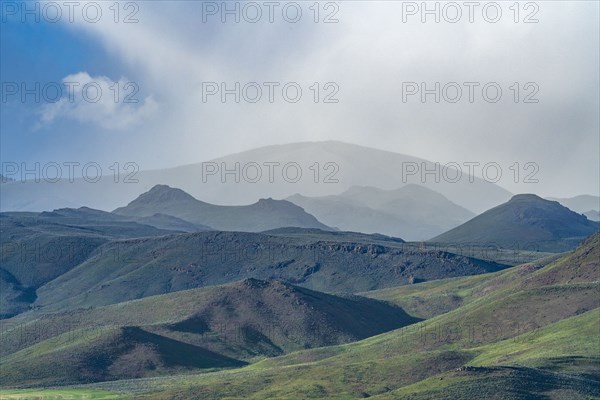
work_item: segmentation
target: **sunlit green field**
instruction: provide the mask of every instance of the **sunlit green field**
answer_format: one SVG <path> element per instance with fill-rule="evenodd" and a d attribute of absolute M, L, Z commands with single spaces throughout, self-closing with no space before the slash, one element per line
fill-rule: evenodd
<path fill-rule="evenodd" d="M 127 399 L 128 396 L 101 390 L 67 389 L 53 390 L 26 389 L 22 390 L 0 390 L 0 400 L 16 399 L 39 400 L 70 400 L 89 399 L 98 400 Z"/>

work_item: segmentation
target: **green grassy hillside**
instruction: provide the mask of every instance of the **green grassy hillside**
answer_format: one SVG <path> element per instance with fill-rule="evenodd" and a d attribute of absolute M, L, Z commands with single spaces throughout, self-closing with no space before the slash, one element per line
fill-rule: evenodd
<path fill-rule="evenodd" d="M 42 384 L 73 382 L 76 369 L 65 368 L 60 373 L 52 370 L 57 360 L 66 360 L 66 365 L 97 365 L 82 356 L 88 354 L 101 363 L 86 376 L 92 380 L 114 379 L 118 376 L 135 378 L 88 384 L 83 389 L 102 389 L 139 399 L 356 399 L 368 397 L 382 399 L 470 399 L 476 397 L 499 399 L 600 399 L 600 349 L 598 345 L 600 313 L 600 233 L 595 233 L 574 251 L 557 259 L 548 259 L 482 275 L 456 278 L 367 293 L 374 297 L 408 305 L 410 311 L 430 318 L 358 341 L 334 345 L 327 341 L 336 330 L 316 329 L 306 324 L 310 321 L 340 326 L 352 324 L 362 333 L 370 326 L 390 319 L 389 305 L 378 303 L 365 304 L 352 297 L 338 298 L 283 284 L 252 280 L 213 289 L 212 295 L 203 288 L 85 310 L 67 311 L 43 317 L 33 312 L 14 317 L 11 322 L 32 326 L 54 320 L 60 326 L 79 322 L 82 328 L 97 320 L 100 324 L 128 319 L 140 323 L 136 328 L 130 322 L 95 340 L 77 338 L 58 345 L 49 338 L 21 348 L 15 345 L 15 329 L 4 333 L 2 347 L 11 349 L 0 365 L 4 382 Z M 214 351 L 217 341 L 202 341 L 200 332 L 214 331 L 215 323 L 235 317 L 242 321 L 255 310 L 269 310 L 252 316 L 249 321 L 278 314 L 298 323 L 293 329 L 303 337 L 312 332 L 327 332 L 317 348 L 306 349 L 259 361 L 250 354 L 258 348 L 271 349 L 256 331 L 245 337 L 257 347 L 246 349 L 250 365 L 238 368 L 224 350 Z M 190 360 L 184 357 L 169 361 L 168 355 L 183 349 L 203 366 L 189 366 Z M 115 355 L 111 362 L 102 361 L 98 348 Z M 398 313 L 399 321 L 412 322 L 404 312 Z M 204 309 L 193 306 L 208 300 L 208 306 Z M 276 334 L 264 335 L 275 344 Z M 277 320 L 274 325 L 281 327 L 284 320 Z M 199 374 L 193 370 L 200 368 L 207 372 Z"/>
<path fill-rule="evenodd" d="M 130 396 L 117 393 L 112 393 L 107 391 L 78 389 L 57 389 L 53 390 L 35 389 L 30 389 L 26 390 L 2 390 L 0 393 L 0 400 L 100 400 L 129 399 Z"/>
<path fill-rule="evenodd" d="M 419 323 L 353 343 L 297 352 L 284 356 L 265 360 L 241 369 L 197 376 L 176 377 L 147 381 L 126 381 L 97 386 L 103 388 L 145 392 L 136 394 L 136 398 L 169 399 L 241 399 L 330 398 L 334 399 L 381 398 L 472 398 L 477 393 L 489 398 L 541 399 L 598 398 L 600 379 L 597 366 L 600 361 L 597 345 L 600 298 L 598 281 L 586 271 L 594 270 L 599 238 L 597 234 L 585 242 L 577 251 L 541 268 L 518 267 L 487 277 L 498 282 L 487 287 L 488 292 L 451 311 Z"/>
<path fill-rule="evenodd" d="M 478 274 L 505 269 L 505 265 L 483 261 L 440 251 L 423 251 L 416 246 L 377 236 L 370 238 L 366 235 L 342 234 L 337 235 L 320 231 L 308 231 L 305 237 L 297 233 L 287 236 L 278 233 L 206 232 L 108 242 L 83 263 L 38 289 L 35 305 L 54 310 L 78 307 L 98 306 L 198 287 L 223 284 L 246 278 L 277 279 L 319 291 L 351 293 L 446 277 Z"/>
<path fill-rule="evenodd" d="M 339 297 L 278 282 L 249 279 L 229 285 L 184 291 L 98 308 L 42 315 L 24 314 L 7 322 L 1 337 L 0 377 L 4 385 L 11 386 L 61 384 L 161 375 L 195 370 L 239 366 L 254 359 L 283 354 L 296 350 L 351 342 L 417 322 L 400 308 L 387 303 L 356 296 Z M 52 366 L 61 363 L 69 367 L 56 371 Z"/>
<path fill-rule="evenodd" d="M 361 293 L 365 296 L 395 303 L 402 307 L 412 315 L 422 318 L 430 318 L 455 309 L 474 300 L 498 290 L 499 288 L 536 287 L 557 284 L 567 284 L 599 281 L 600 274 L 600 235 L 596 234 L 589 238 L 568 257 L 551 256 L 513 268 L 491 274 L 453 278 L 379 290 Z"/>
<path fill-rule="evenodd" d="M 9 317 L 27 310 L 37 297 L 36 291 L 39 287 L 73 268 L 85 260 L 104 243 L 116 238 L 165 235 L 172 232 L 129 221 L 109 213 L 88 209 L 68 210 L 40 213 L 0 213 L 0 317 Z"/>

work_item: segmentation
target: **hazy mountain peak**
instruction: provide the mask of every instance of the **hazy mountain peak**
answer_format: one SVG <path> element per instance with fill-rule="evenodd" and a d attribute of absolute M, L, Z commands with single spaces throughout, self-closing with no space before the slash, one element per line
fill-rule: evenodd
<path fill-rule="evenodd" d="M 318 197 L 309 197 L 297 194 L 286 199 L 300 206 L 326 224 L 344 230 L 368 233 L 378 233 L 410 240 L 423 240 L 457 226 L 475 216 L 472 212 L 452 202 L 443 195 L 429 188 L 416 184 L 408 184 L 397 188 L 387 190 L 371 186 L 353 185 L 341 194 Z"/>
<path fill-rule="evenodd" d="M 534 194 L 520 194 L 514 196 L 508 201 L 481 214 L 462 225 L 432 239 L 431 241 L 451 243 L 466 243 L 493 244 L 509 248 L 529 248 L 535 244 L 537 251 L 548 251 L 559 252 L 575 248 L 581 240 L 597 231 L 600 225 L 575 212 L 555 201 L 546 200 Z"/>
<path fill-rule="evenodd" d="M 566 207 L 567 207 L 573 211 L 580 213 L 587 213 L 591 211 L 596 211 L 589 216 L 597 214 L 600 209 L 600 197 L 591 195 L 580 195 L 570 198 L 548 198 L 548 200 L 557 201 Z"/>
<path fill-rule="evenodd" d="M 383 189 L 377 188 L 372 186 L 364 185 L 353 185 L 346 190 L 348 191 L 372 191 L 370 190 L 379 191 L 383 191 Z"/>
<path fill-rule="evenodd" d="M 425 187 L 425 186 L 413 183 L 409 183 L 403 186 L 402 186 L 395 190 L 396 191 L 410 192 L 421 193 L 434 193 L 438 195 L 442 195 L 440 193 L 435 191 L 435 190 Z"/>
<path fill-rule="evenodd" d="M 302 208 L 295 204 L 289 201 L 285 200 L 277 200 L 270 198 L 265 199 L 261 199 L 253 205 L 261 209 L 270 210 L 280 210 L 301 211 Z"/>
<path fill-rule="evenodd" d="M 182 190 L 177 188 L 173 188 L 167 185 L 158 184 L 154 186 L 147 192 L 139 196 L 137 200 L 151 200 L 170 201 L 177 200 L 175 201 L 189 200 L 198 201 L 194 197 Z"/>
<path fill-rule="evenodd" d="M 243 290 L 247 288 L 250 289 L 263 289 L 274 286 L 284 286 L 281 282 L 269 280 L 265 280 L 253 278 L 247 278 L 239 282 L 235 282 L 230 286 L 238 288 Z"/>
<path fill-rule="evenodd" d="M 375 187 L 385 190 L 394 190 L 401 186 L 406 190 L 412 187 L 405 184 L 412 183 L 435 190 L 453 202 L 473 211 L 482 211 L 509 199 L 512 194 L 499 186 L 475 176 L 472 181 L 465 175 L 459 182 L 436 181 L 432 179 L 423 180 L 421 172 L 403 178 L 402 168 L 407 162 L 419 169 L 431 169 L 435 166 L 433 162 L 408 155 L 352 144 L 334 141 L 319 142 L 303 142 L 262 147 L 195 163 L 161 170 L 141 171 L 136 176 L 140 183 L 135 185 L 116 185 L 110 180 L 104 180 L 91 186 L 80 177 L 73 183 L 65 181 L 54 183 L 43 182 L 35 185 L 6 184 L 0 193 L 2 210 L 42 211 L 62 207 L 77 207 L 84 205 L 103 210 L 112 210 L 139 196 L 141 192 L 152 188 L 147 195 L 181 196 L 185 202 L 191 199 L 173 187 L 179 188 L 193 196 L 211 204 L 234 205 L 251 204 L 264 197 L 285 198 L 297 192 L 310 197 L 336 195 L 355 185 Z M 224 180 L 222 176 L 223 168 L 231 169 L 236 164 L 244 166 L 254 162 L 262 168 L 262 179 L 257 182 L 248 182 L 243 179 L 236 180 L 231 176 Z M 303 178 L 293 185 L 283 178 L 283 166 L 291 162 L 297 163 L 301 168 Z M 203 182 L 204 164 L 210 162 L 215 169 Z M 271 181 L 265 163 L 277 163 Z M 314 168 L 318 164 L 318 181 L 315 181 Z"/>
<path fill-rule="evenodd" d="M 353 185 L 340 195 L 345 196 L 352 196 L 360 194 L 381 195 L 425 195 L 429 196 L 446 197 L 434 190 L 418 184 L 412 183 L 407 184 L 397 188 L 388 190 L 379 188 L 372 186 Z"/>
<path fill-rule="evenodd" d="M 517 194 L 512 197 L 509 201 L 509 202 L 528 201 L 535 201 L 548 202 L 548 200 L 544 200 L 544 199 L 534 194 L 528 193 L 524 193 L 526 194 Z"/>
<path fill-rule="evenodd" d="M 583 213 L 589 220 L 599 222 L 600 220 L 600 212 L 597 210 L 590 210 Z"/>
<path fill-rule="evenodd" d="M 166 214 L 194 224 L 221 230 L 236 231 L 250 231 L 256 232 L 288 226 L 315 228 L 329 230 L 332 229 L 321 223 L 313 216 L 307 213 L 300 207 L 288 201 L 270 198 L 262 199 L 251 205 L 237 206 L 224 206 L 203 202 L 197 199 L 180 189 L 173 188 L 167 185 L 156 185 L 147 192 L 142 194 L 126 206 L 115 209 L 115 214 L 139 217 L 150 217 L 156 214 Z"/>

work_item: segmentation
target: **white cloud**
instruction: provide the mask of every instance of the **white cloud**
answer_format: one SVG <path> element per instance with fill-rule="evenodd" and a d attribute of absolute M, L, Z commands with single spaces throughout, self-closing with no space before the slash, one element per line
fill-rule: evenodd
<path fill-rule="evenodd" d="M 140 99 L 139 86 L 136 82 L 132 82 L 124 77 L 115 82 L 104 76 L 91 76 L 86 72 L 80 72 L 65 77 L 62 81 L 62 95 L 58 101 L 45 104 L 40 111 L 40 123 L 45 124 L 50 124 L 62 118 L 88 124 L 96 125 L 108 130 L 117 130 L 121 131 L 135 127 L 147 120 L 157 111 L 158 106 L 152 96 Z"/>
<path fill-rule="evenodd" d="M 502 21 L 493 25 L 482 20 L 480 13 L 476 23 L 420 23 L 418 16 L 402 24 L 401 2 L 339 2 L 338 24 L 314 24 L 307 4 L 303 20 L 295 25 L 278 20 L 274 23 L 202 23 L 201 2 L 177 1 L 139 2 L 139 24 L 114 24 L 109 18 L 95 24 L 82 22 L 76 26 L 97 37 L 116 58 L 160 101 L 156 118 L 144 124 L 144 135 L 152 137 L 156 154 L 164 154 L 162 161 L 173 165 L 198 161 L 266 144 L 333 139 L 363 144 L 439 161 L 496 161 L 507 167 L 514 162 L 538 162 L 543 180 L 534 187 L 506 182 L 506 188 L 515 192 L 527 191 L 550 195 L 565 195 L 598 191 L 598 52 L 598 3 L 539 2 L 538 24 L 514 24 L 506 2 Z M 540 104 L 485 103 L 439 104 L 401 101 L 402 81 L 451 82 L 458 81 L 500 82 L 504 90 L 503 99 L 510 99 L 509 86 L 514 82 L 538 82 Z M 262 102 L 257 104 L 202 102 L 201 83 L 205 81 L 249 82 L 280 81 L 300 81 L 305 91 L 303 101 L 295 104 Z M 339 83 L 339 104 L 312 104 L 308 85 L 332 81 Z M 144 108 L 116 108 L 132 112 L 134 120 L 143 120 Z M 47 111 L 48 118 L 63 111 L 60 104 Z M 131 132 L 130 141 L 139 141 L 136 132 Z M 84 113 L 100 123 L 103 118 Z M 115 109 L 106 104 L 105 115 Z M 558 179 L 568 175 L 568 185 Z"/>

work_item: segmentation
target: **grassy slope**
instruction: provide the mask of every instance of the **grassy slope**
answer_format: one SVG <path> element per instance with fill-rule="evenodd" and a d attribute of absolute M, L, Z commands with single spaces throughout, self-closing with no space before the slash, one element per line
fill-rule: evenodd
<path fill-rule="evenodd" d="M 550 393 L 556 399 L 587 399 L 600 397 L 600 367 L 597 363 L 600 359 L 600 349 L 597 341 L 600 334 L 600 309 L 595 310 L 563 320 L 522 336 L 470 349 L 478 355 L 467 364 L 473 367 L 446 372 L 386 394 L 375 396 L 376 399 L 466 399 L 476 397 L 504 399 L 522 399 L 543 398 Z M 509 367 L 494 367 L 500 365 Z"/>
<path fill-rule="evenodd" d="M 527 369 L 492 369 L 477 376 L 502 392 L 509 398 L 539 398 L 541 393 L 552 393 L 558 398 L 594 395 L 599 382 L 580 381 L 582 374 L 594 375 L 585 364 L 600 362 L 600 355 L 589 351 L 589 345 L 596 339 L 594 328 L 574 330 L 578 338 L 556 336 L 557 332 L 577 326 L 590 326 L 599 318 L 596 309 L 599 305 L 598 283 L 579 281 L 591 271 L 597 271 L 598 234 L 572 255 L 544 268 L 531 270 L 517 281 L 509 279 L 488 294 L 452 311 L 415 325 L 346 345 L 305 351 L 264 361 L 239 370 L 203 375 L 201 380 L 193 377 L 182 377 L 142 383 L 146 389 L 157 391 L 144 397 L 161 399 L 172 398 L 254 398 L 258 399 L 323 398 L 349 399 L 383 394 L 456 369 L 470 363 L 501 362 L 496 358 L 515 336 L 532 340 L 531 351 L 520 360 L 514 353 L 518 348 L 505 349 L 515 356 L 514 362 L 546 367 L 551 370 Z M 472 382 L 464 387 L 454 387 L 456 398 L 480 386 Z M 561 282 L 554 280 L 550 286 L 543 284 L 560 269 Z M 574 376 L 564 373 L 574 373 L 572 365 L 578 365 L 583 369 Z M 505 272 L 506 274 L 525 273 L 521 267 Z M 571 357 L 587 357 L 587 361 L 577 364 Z M 518 386 L 523 393 L 511 394 L 509 388 Z M 498 384 L 494 385 L 489 374 L 496 374 Z M 473 381 L 466 370 L 466 375 L 457 379 Z M 460 335 L 450 328 L 458 326 L 463 329 Z M 539 383 L 528 388 L 525 379 Z M 502 387 L 499 383 L 511 381 L 515 384 Z M 531 334 L 542 327 L 540 335 Z M 129 387 L 135 387 L 136 382 L 128 382 Z M 472 335 L 467 327 L 475 326 Z M 516 340 L 513 346 L 524 346 Z M 564 362 L 565 353 L 571 362 Z M 428 395 L 419 398 L 436 398 Z"/>
<path fill-rule="evenodd" d="M 490 275 L 488 283 L 478 282 L 482 295 L 464 295 L 468 300 L 462 306 L 418 324 L 349 344 L 296 352 L 289 355 L 266 360 L 241 369 L 204 374 L 95 384 L 96 388 L 131 391 L 138 398 L 165 399 L 290 399 L 313 398 L 352 399 L 367 397 L 431 399 L 436 398 L 460 399 L 481 396 L 488 398 L 527 399 L 547 398 L 570 399 L 599 397 L 597 366 L 600 356 L 591 343 L 597 343 L 596 323 L 600 304 L 598 293 L 598 255 L 600 235 L 596 234 L 575 252 L 545 267 L 523 266 Z M 456 371 L 466 365 L 473 365 L 475 369 Z"/>
<path fill-rule="evenodd" d="M 598 309 L 548 326 L 535 333 L 496 344 L 459 350 L 436 350 L 416 353 L 398 343 L 391 344 L 391 333 L 355 344 L 330 349 L 317 350 L 324 358 L 316 363 L 304 358 L 302 364 L 274 367 L 268 362 L 225 373 L 209 374 L 200 378 L 188 377 L 171 380 L 140 382 L 144 389 L 160 389 L 158 393 L 138 396 L 139 398 L 168 399 L 200 398 L 205 399 L 219 398 L 286 399 L 313 398 L 354 399 L 380 393 L 372 398 L 391 399 L 461 399 L 484 398 L 507 399 L 541 399 L 550 393 L 557 399 L 595 398 L 600 395 L 598 381 L 571 369 L 573 365 L 584 368 L 599 362 L 598 350 L 589 352 L 590 343 L 594 343 L 598 333 L 594 326 L 599 317 Z M 522 364 L 516 368 L 496 367 L 478 368 L 461 371 L 455 370 L 464 365 L 492 365 L 498 361 L 492 357 L 499 352 L 499 346 L 509 353 L 519 352 L 519 348 L 531 346 L 529 356 L 504 360 L 502 365 Z M 563 329 L 570 330 L 568 340 L 558 337 Z M 384 343 L 389 346 L 386 357 L 379 352 Z M 565 360 L 571 367 L 563 369 Z M 395 351 L 402 352 L 402 356 L 393 355 Z M 297 353 L 287 357 L 299 358 Z M 542 370 L 539 366 L 550 367 Z M 575 329 L 581 325 L 585 329 Z M 581 360 L 575 363 L 573 358 Z M 117 385 L 111 388 L 123 388 Z M 370 356 L 364 353 L 375 353 Z M 405 385 L 400 389 L 393 389 Z"/>
<path fill-rule="evenodd" d="M 135 398 L 169 399 L 221 399 L 293 399 L 310 398 L 355 399 L 373 395 L 377 399 L 464 399 L 481 398 L 522 400 L 529 399 L 587 399 L 600 398 L 598 366 L 600 359 L 597 346 L 599 310 L 595 309 L 548 325 L 538 330 L 483 346 L 455 345 L 437 342 L 438 349 L 422 350 L 428 346 L 406 328 L 402 335 L 397 331 L 351 344 L 295 353 L 260 363 L 238 370 L 205 374 L 201 376 L 184 376 L 146 380 L 125 381 L 96 385 L 107 389 L 132 391 Z M 473 366 L 465 369 L 463 365 Z"/>
<path fill-rule="evenodd" d="M 583 362 L 600 356 L 600 349 L 598 345 L 598 339 L 600 335 L 600 308 L 568 318 L 518 337 L 472 349 L 481 354 L 471 361 L 469 365 L 480 366 L 503 364 L 516 364 L 534 367 L 552 368 L 556 360 L 563 358 L 576 358 Z M 600 373 L 600 366 L 596 367 Z"/>
<path fill-rule="evenodd" d="M 36 344 L 13 354 L 3 357 L 1 367 L 2 384 L 9 387 L 16 384 L 28 386 L 44 386 L 91 382 L 123 378 L 135 378 L 193 371 L 200 369 L 239 367 L 246 363 L 220 355 L 198 346 L 191 345 L 148 332 L 138 327 L 123 327 L 98 330 L 93 335 L 81 335 L 76 332 L 70 332 Z M 75 333 L 74 337 L 67 337 Z"/>
<path fill-rule="evenodd" d="M 100 211 L 82 208 L 77 210 L 67 209 L 41 213 L 0 213 L 0 317 L 6 318 L 27 310 L 36 297 L 36 289 L 63 274 L 86 260 L 103 244 L 110 240 L 126 237 L 160 236 L 173 233 L 173 232 L 126 220 L 121 217 Z"/>
<path fill-rule="evenodd" d="M 83 400 L 102 400 L 125 399 L 130 398 L 126 395 L 99 390 L 71 389 L 40 390 L 36 389 L 29 389 L 27 390 L 2 390 L 0 393 L 0 400 Z"/>
<path fill-rule="evenodd" d="M 503 269 L 507 266 L 437 251 L 421 251 L 415 247 L 389 239 L 386 246 L 365 241 L 365 235 L 341 235 L 310 233 L 303 237 L 233 232 L 204 232 L 163 237 L 126 240 L 110 243 L 104 246 L 93 257 L 39 289 L 36 306 L 49 306 L 56 310 L 68 308 L 106 305 L 143 297 L 199 287 L 222 284 L 246 278 L 279 279 L 312 289 L 327 292 L 354 292 L 405 284 L 412 278 L 419 280 L 438 279 L 442 277 L 471 275 Z M 375 237 L 371 241 L 382 242 L 385 238 Z"/>
<path fill-rule="evenodd" d="M 388 301 L 398 305 L 414 316 L 427 319 L 453 310 L 474 300 L 482 297 L 500 288 L 504 288 L 537 270 L 558 260 L 559 256 L 552 256 L 502 271 L 488 274 L 444 279 L 416 284 L 378 290 L 361 293 L 361 295 L 379 300 Z"/>
<path fill-rule="evenodd" d="M 416 322 L 401 309 L 388 303 L 356 296 L 339 297 L 278 282 L 246 280 L 228 285 L 173 293 L 94 309 L 72 311 L 46 315 L 37 319 L 34 314 L 24 314 L 12 320 L 2 335 L 1 348 L 3 356 L 0 375 L 5 385 L 22 385 L 61 384 L 130 377 L 155 376 L 185 370 L 239 366 L 246 362 L 233 362 L 283 354 L 294 350 L 324 346 L 354 341 Z M 177 353 L 198 357 L 194 363 L 184 359 L 171 360 Z M 77 366 L 56 371 L 51 368 L 54 364 L 66 361 L 68 366 Z M 131 368 L 124 368 L 123 360 L 128 360 Z M 110 357 L 99 356 L 102 348 Z M 77 371 L 85 366 L 87 374 Z"/>

